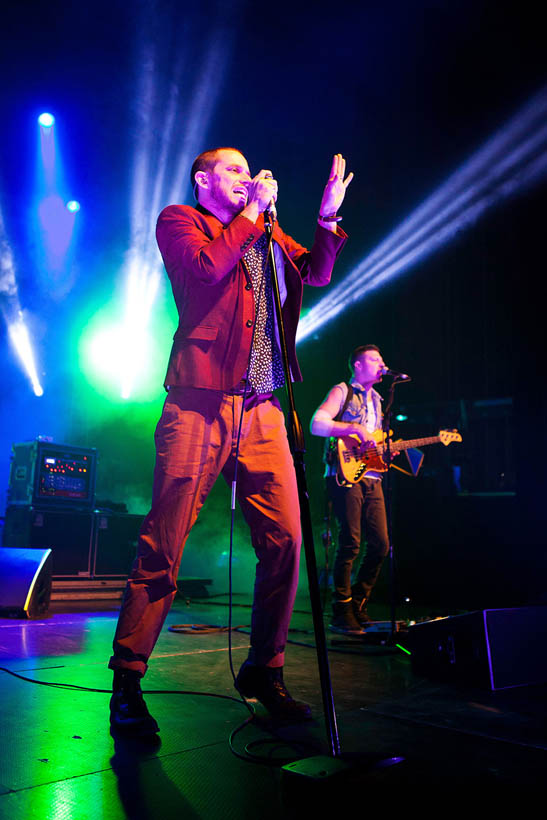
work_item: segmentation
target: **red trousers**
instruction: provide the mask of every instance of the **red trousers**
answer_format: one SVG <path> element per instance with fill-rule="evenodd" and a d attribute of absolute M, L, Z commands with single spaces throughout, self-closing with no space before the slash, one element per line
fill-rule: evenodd
<path fill-rule="evenodd" d="M 176 387 L 169 391 L 155 434 L 156 450 L 152 506 L 142 525 L 136 559 L 129 577 L 117 625 L 110 667 L 135 669 L 143 674 L 176 592 L 176 581 L 185 541 L 209 492 L 220 472 L 230 485 L 233 479 L 238 426 L 243 401 L 242 396 L 204 389 Z M 251 539 L 258 559 L 253 600 L 250 661 L 259 665 L 281 666 L 298 580 L 299 555 L 301 540 L 299 508 L 296 480 L 281 409 L 275 398 L 254 396 L 245 401 L 238 465 L 237 498 L 251 531 Z"/>

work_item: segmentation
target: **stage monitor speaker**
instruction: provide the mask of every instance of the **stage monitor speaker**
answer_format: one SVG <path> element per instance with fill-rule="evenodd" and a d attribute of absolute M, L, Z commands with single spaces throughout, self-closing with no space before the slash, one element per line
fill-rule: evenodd
<path fill-rule="evenodd" d="M 0 552 L 0 616 L 27 618 L 41 618 L 47 614 L 50 602 L 52 581 L 51 575 L 52 563 L 52 549 L 14 548 L 1 547 Z"/>
<path fill-rule="evenodd" d="M 547 655 L 544 650 L 547 643 L 547 605 L 516 608 L 480 610 L 452 617 L 442 618 L 413 625 L 408 630 L 407 646 L 411 652 L 412 669 L 417 674 L 453 682 L 467 683 L 496 690 L 543 682 L 547 681 Z"/>

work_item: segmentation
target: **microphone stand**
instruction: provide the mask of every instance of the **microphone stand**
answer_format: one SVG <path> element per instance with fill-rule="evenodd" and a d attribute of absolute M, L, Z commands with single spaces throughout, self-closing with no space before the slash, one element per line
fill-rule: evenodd
<path fill-rule="evenodd" d="M 390 438 L 391 418 L 391 412 L 394 396 L 394 387 L 398 384 L 410 381 L 408 377 L 404 379 L 397 376 L 394 376 L 388 395 L 388 399 L 384 411 L 382 429 L 386 436 L 385 441 L 385 453 L 388 466 L 384 480 L 386 516 L 388 533 L 389 551 L 390 603 L 391 631 L 390 640 L 391 645 L 395 644 L 396 621 L 395 586 L 394 548 L 393 544 L 392 527 L 392 494 L 391 471 L 391 442 Z"/>
<path fill-rule="evenodd" d="M 310 598 L 325 719 L 331 757 L 340 757 L 341 751 L 332 688 L 326 640 L 320 596 L 312 524 L 304 462 L 305 444 L 303 431 L 295 404 L 289 364 L 275 256 L 273 250 L 273 231 L 275 216 L 267 211 L 264 214 L 265 231 L 268 242 L 268 256 L 271 268 L 273 291 L 285 378 L 285 384 L 289 406 L 287 420 L 288 439 L 293 458 L 297 482 L 303 540 L 307 569 Z"/>

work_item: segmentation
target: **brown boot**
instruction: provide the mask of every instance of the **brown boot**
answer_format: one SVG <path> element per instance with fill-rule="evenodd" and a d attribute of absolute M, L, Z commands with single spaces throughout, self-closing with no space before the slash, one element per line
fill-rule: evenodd
<path fill-rule="evenodd" d="M 355 617 L 353 610 L 352 601 L 336 602 L 333 603 L 333 615 L 329 624 L 329 629 L 333 632 L 346 635 L 359 637 L 364 634 L 362 628 Z"/>
<path fill-rule="evenodd" d="M 367 598 L 363 598 L 359 599 L 354 597 L 352 600 L 353 615 L 363 631 L 372 623 L 372 621 L 367 612 Z"/>

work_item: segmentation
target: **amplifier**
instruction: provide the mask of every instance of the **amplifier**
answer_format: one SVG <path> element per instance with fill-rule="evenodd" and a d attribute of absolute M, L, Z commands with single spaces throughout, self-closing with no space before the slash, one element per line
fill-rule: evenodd
<path fill-rule="evenodd" d="M 97 452 L 94 448 L 84 448 L 50 442 L 37 439 L 32 441 L 13 444 L 8 491 L 8 505 L 19 505 L 23 506 L 36 505 L 61 508 L 92 509 L 94 504 Z"/>

